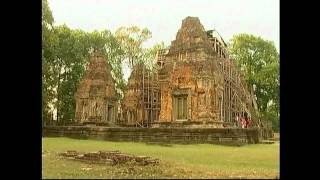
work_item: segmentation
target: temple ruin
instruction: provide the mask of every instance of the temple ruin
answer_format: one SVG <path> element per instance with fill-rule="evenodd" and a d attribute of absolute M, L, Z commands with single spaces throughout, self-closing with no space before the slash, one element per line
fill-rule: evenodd
<path fill-rule="evenodd" d="M 228 55 L 226 44 L 217 31 L 213 30 L 206 31 L 200 21 L 197 17 L 187 17 L 182 21 L 182 25 L 177 33 L 176 38 L 168 49 L 161 50 L 158 54 L 157 63 L 160 68 L 157 72 L 152 74 L 152 81 L 150 78 L 150 73 L 143 68 L 136 67 L 133 71 L 128 84 L 128 90 L 123 101 L 124 107 L 123 124 L 140 124 L 147 120 L 148 124 L 156 125 L 163 124 L 183 124 L 198 125 L 208 127 L 225 127 L 236 126 L 236 116 L 242 116 L 245 112 L 256 124 L 257 116 L 257 111 L 255 99 L 251 89 L 248 88 L 240 72 L 236 66 L 234 61 Z"/>
<path fill-rule="evenodd" d="M 152 71 L 148 69 L 141 62 L 135 65 L 129 78 L 127 87 L 122 100 L 119 115 L 117 109 L 115 86 L 115 82 L 110 74 L 111 68 L 104 58 L 96 52 L 91 59 L 88 68 L 75 96 L 76 100 L 76 121 L 82 123 L 103 123 L 123 126 L 152 127 L 166 125 L 189 125 L 193 127 L 212 127 L 217 128 L 237 126 L 236 119 L 237 116 L 243 116 L 245 112 L 253 121 L 253 125 L 257 125 L 258 118 L 256 101 L 252 89 L 248 87 L 233 59 L 230 58 L 227 51 L 227 45 L 217 31 L 213 30 L 205 30 L 198 17 L 187 17 L 182 22 L 182 24 L 176 35 L 176 39 L 172 41 L 170 47 L 159 51 L 156 60 L 158 67 Z"/>
<path fill-rule="evenodd" d="M 182 24 L 169 48 L 160 50 L 155 61 L 158 65 L 150 71 L 142 62 L 135 64 L 119 107 L 115 89 L 115 83 L 111 73 L 111 67 L 106 60 L 96 51 L 92 56 L 75 95 L 76 104 L 75 119 L 77 126 L 46 126 L 43 131 L 44 136 L 52 137 L 61 136 L 81 138 L 103 139 L 110 141 L 124 141 L 162 143 L 201 143 L 239 145 L 254 143 L 259 143 L 273 136 L 270 122 L 260 120 L 257 108 L 256 99 L 252 88 L 247 85 L 242 74 L 233 59 L 229 57 L 226 44 L 217 31 L 213 30 L 205 30 L 197 17 L 188 17 L 183 20 Z M 243 117 L 245 113 L 252 121 L 250 128 L 241 128 L 240 124 L 236 121 L 236 117 Z M 83 126 L 88 124 L 102 125 L 99 127 Z"/>
<path fill-rule="evenodd" d="M 116 123 L 117 113 L 117 101 L 115 87 L 115 82 L 111 74 L 111 67 L 103 57 L 96 51 L 95 51 L 90 60 L 86 70 L 83 78 L 80 83 L 75 96 L 76 102 L 75 121 L 80 124 L 92 124 L 113 125 Z"/>

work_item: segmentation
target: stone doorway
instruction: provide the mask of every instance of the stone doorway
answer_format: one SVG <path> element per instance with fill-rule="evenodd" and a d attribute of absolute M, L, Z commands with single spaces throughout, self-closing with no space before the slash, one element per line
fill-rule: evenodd
<path fill-rule="evenodd" d="M 174 102 L 175 102 L 173 107 L 174 111 L 174 116 L 176 120 L 182 120 L 187 119 L 187 97 L 189 96 L 185 95 L 181 95 L 179 96 L 175 96 L 174 98 Z"/>
<path fill-rule="evenodd" d="M 107 120 L 108 122 L 112 121 L 112 114 L 113 106 L 109 105 L 108 104 L 107 110 L 108 114 L 107 112 Z"/>

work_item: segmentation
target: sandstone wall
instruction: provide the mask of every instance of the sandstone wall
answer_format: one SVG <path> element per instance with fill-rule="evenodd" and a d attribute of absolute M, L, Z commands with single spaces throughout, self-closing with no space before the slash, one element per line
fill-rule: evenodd
<path fill-rule="evenodd" d="M 48 137 L 57 137 L 62 136 L 74 138 L 91 139 L 97 139 L 111 141 L 128 141 L 132 142 L 165 143 L 181 143 L 185 144 L 192 143 L 225 144 L 228 145 L 239 145 L 248 144 L 259 143 L 263 137 L 262 136 L 262 131 L 259 129 L 252 129 L 218 128 L 146 128 L 102 127 L 92 126 L 94 127 L 86 126 L 50 126 L 43 128 L 43 136 Z"/>

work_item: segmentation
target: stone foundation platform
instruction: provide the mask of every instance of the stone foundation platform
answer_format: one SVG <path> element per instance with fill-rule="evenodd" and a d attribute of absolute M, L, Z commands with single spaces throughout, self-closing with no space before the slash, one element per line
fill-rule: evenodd
<path fill-rule="evenodd" d="M 185 144 L 200 143 L 213 144 L 236 145 L 251 144 L 260 143 L 263 139 L 270 138 L 270 133 L 266 133 L 266 130 L 258 129 L 221 128 L 146 128 L 124 127 L 110 127 L 88 126 L 48 126 L 43 128 L 43 137 L 67 137 L 81 139 L 95 139 L 111 141 L 124 141 L 137 142 L 158 143 L 162 144 L 171 143 Z"/>

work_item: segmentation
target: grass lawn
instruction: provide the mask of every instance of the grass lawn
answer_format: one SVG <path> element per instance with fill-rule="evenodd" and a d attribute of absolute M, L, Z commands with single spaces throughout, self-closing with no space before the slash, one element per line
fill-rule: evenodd
<path fill-rule="evenodd" d="M 156 145 L 152 145 L 144 143 L 118 142 L 91 140 L 82 140 L 66 138 L 42 138 L 42 177 L 45 178 L 279 178 L 279 142 L 272 144 L 255 144 L 239 147 L 205 144 L 179 145 L 175 144 L 171 146 Z M 137 155 L 145 155 L 160 159 L 160 164 L 157 166 L 141 166 L 119 165 L 114 166 L 97 164 L 90 164 L 61 158 L 57 154 L 69 150 L 75 150 L 81 152 L 90 152 L 102 150 L 118 150 L 122 152 Z"/>

